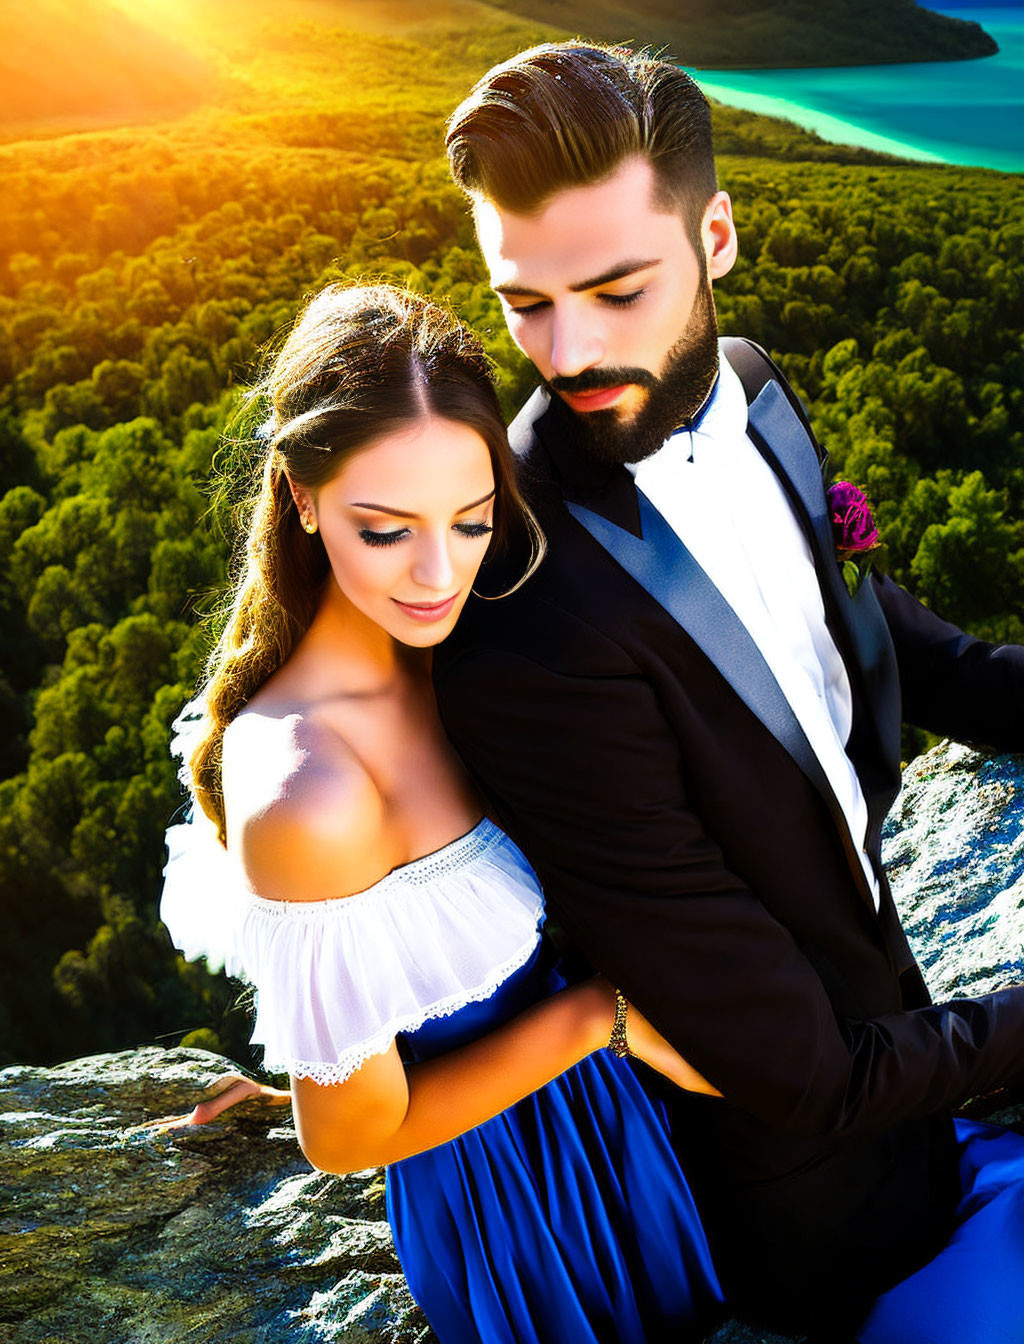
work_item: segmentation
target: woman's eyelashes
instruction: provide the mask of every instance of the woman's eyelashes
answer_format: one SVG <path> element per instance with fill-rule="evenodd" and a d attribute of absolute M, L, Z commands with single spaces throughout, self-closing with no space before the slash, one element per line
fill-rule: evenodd
<path fill-rule="evenodd" d="M 359 530 L 359 535 L 365 544 L 374 547 L 384 547 L 396 544 L 409 534 L 409 529 L 404 528 L 391 531 L 377 531 L 367 528 Z"/>
<path fill-rule="evenodd" d="M 359 537 L 370 547 L 385 547 L 395 545 L 411 534 L 410 529 L 404 528 L 387 531 L 381 531 L 365 528 L 359 530 Z M 453 530 L 462 536 L 470 538 L 481 538 L 493 532 L 493 526 L 482 522 L 458 523 L 453 525 Z"/>

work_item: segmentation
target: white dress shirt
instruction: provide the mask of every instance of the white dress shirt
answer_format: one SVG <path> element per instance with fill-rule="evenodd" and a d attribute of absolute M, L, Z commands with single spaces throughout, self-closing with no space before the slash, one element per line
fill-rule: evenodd
<path fill-rule="evenodd" d="M 878 883 L 864 847 L 868 810 L 856 771 L 845 750 L 852 726 L 852 695 L 846 670 L 826 624 L 823 602 L 809 544 L 777 477 L 747 434 L 747 403 L 742 383 L 722 356 L 719 379 L 709 405 L 693 431 L 677 430 L 654 455 L 631 467 L 637 485 L 667 521 L 737 615 L 758 646 L 824 770 L 844 814 L 877 907 Z"/>

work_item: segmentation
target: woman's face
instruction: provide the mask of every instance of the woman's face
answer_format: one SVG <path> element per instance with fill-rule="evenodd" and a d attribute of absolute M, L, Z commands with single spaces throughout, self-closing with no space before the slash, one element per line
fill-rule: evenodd
<path fill-rule="evenodd" d="M 430 416 L 375 441 L 349 459 L 334 478 L 315 492 L 295 491 L 301 514 L 315 516 L 338 588 L 358 610 L 402 644 L 424 647 L 440 642 L 451 631 L 468 596 L 488 546 L 492 528 L 495 482 L 490 453 L 482 436 L 464 424 Z"/>

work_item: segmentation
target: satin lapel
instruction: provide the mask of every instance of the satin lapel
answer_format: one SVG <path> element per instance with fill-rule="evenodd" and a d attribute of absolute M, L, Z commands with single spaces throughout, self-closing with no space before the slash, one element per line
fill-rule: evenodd
<path fill-rule="evenodd" d="M 894 743 L 900 741 L 901 705 L 892 639 L 870 582 L 864 582 L 854 597 L 850 596 L 838 564 L 820 465 L 807 434 L 778 384 L 774 381 L 767 383 L 749 409 L 749 430 L 760 451 L 798 502 L 797 515 L 808 529 L 817 571 L 826 597 L 826 608 L 842 626 L 842 639 L 853 658 L 872 709 L 871 720 L 875 727 L 879 750 L 890 766 Z"/>
<path fill-rule="evenodd" d="M 748 426 L 760 451 L 797 496 L 803 509 L 817 561 L 828 559 L 827 571 L 845 591 L 837 563 L 820 464 L 809 439 L 778 383 L 771 381 L 766 384 L 748 410 Z"/>
<path fill-rule="evenodd" d="M 664 518 L 638 488 L 637 493 L 643 537 L 639 538 L 577 502 L 565 501 L 569 512 L 594 538 L 694 640 L 742 700 L 774 736 L 824 796 L 834 814 L 841 816 L 840 809 L 824 772 L 801 727 L 759 649 L 736 614 Z"/>

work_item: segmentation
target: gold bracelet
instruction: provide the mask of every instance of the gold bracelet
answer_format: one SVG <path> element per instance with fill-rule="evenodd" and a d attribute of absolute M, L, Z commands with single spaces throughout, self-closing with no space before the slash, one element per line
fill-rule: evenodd
<path fill-rule="evenodd" d="M 615 1012 L 610 1036 L 607 1048 L 619 1058 L 626 1058 L 630 1053 L 627 1034 L 627 1021 L 628 1003 L 620 989 L 615 989 Z"/>

